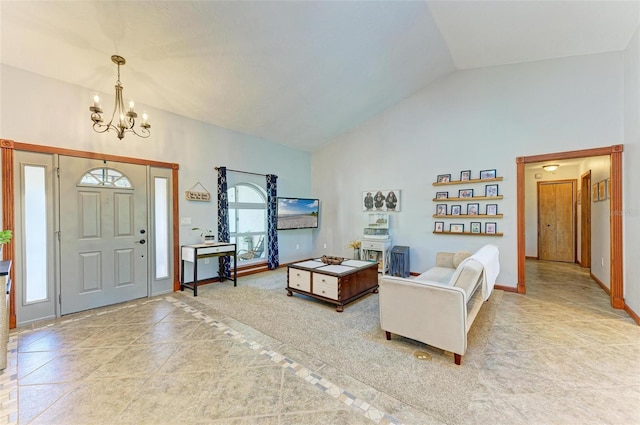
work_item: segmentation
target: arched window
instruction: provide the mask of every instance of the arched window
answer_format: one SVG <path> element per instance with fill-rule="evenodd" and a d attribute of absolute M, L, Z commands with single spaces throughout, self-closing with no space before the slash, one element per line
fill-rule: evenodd
<path fill-rule="evenodd" d="M 240 262 L 263 261 L 266 257 L 266 245 L 267 212 L 266 193 L 264 189 L 251 183 L 239 183 L 228 189 L 230 241 L 237 244 L 237 258 Z"/>
<path fill-rule="evenodd" d="M 114 188 L 120 188 L 133 189 L 131 182 L 128 178 L 119 171 L 111 168 L 95 168 L 85 173 L 82 177 L 79 184 L 81 186 L 100 186 Z"/>

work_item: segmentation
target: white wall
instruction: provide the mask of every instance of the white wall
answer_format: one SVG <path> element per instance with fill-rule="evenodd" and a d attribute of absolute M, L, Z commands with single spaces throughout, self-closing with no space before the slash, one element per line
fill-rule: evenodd
<path fill-rule="evenodd" d="M 217 202 L 186 201 L 183 193 L 199 181 L 215 198 L 217 191 L 217 173 L 214 166 L 225 166 L 229 168 L 265 174 L 270 173 L 278 175 L 279 195 L 311 196 L 310 154 L 280 145 L 142 105 L 141 98 L 136 109 L 149 111 L 152 135 L 146 140 L 130 135 L 119 141 L 114 133 L 99 134 L 92 131 L 89 111 L 91 91 L 3 65 L 0 69 L 1 98 L 0 137 L 21 142 L 175 163 L 179 163 L 179 217 L 191 217 L 192 225 L 181 226 L 180 244 L 199 242 L 199 233 L 191 231 L 191 227 L 217 227 Z M 311 255 L 312 247 L 312 232 L 301 230 L 280 234 L 280 258 L 282 262 Z M 105 94 L 103 103 L 106 115 L 112 112 L 113 94 Z M 125 95 L 135 97 L 135 87 L 125 86 Z M 214 273 L 212 265 L 209 271 L 203 268 L 202 278 Z M 296 251 L 295 244 L 301 245 Z"/>
<path fill-rule="evenodd" d="M 391 229 L 394 244 L 411 246 L 411 271 L 420 272 L 433 265 L 435 252 L 443 250 L 475 249 L 486 243 L 497 243 L 501 252 L 501 271 L 497 284 L 514 287 L 517 283 L 516 188 L 516 157 L 613 145 L 623 143 L 623 54 L 609 53 L 455 72 L 391 108 L 313 155 L 313 193 L 323 201 L 323 225 L 315 240 L 315 252 L 349 255 L 346 243 L 361 233 L 365 220 L 360 201 L 362 191 L 373 188 L 402 189 L 402 211 L 392 215 Z M 504 217 L 498 224 L 505 237 L 469 237 L 432 234 L 435 189 L 431 184 L 438 174 L 450 173 L 456 176 L 461 170 L 472 169 L 475 175 L 479 170 L 494 168 L 505 178 L 499 187 L 504 196 L 501 207 Z M 635 195 L 627 187 L 625 197 Z"/>
<path fill-rule="evenodd" d="M 640 179 L 640 27 L 633 36 L 624 52 L 624 128 L 623 179 L 624 203 L 622 212 L 613 212 L 623 214 L 624 242 L 624 290 L 625 302 L 636 314 L 640 314 L 640 250 L 637 243 L 640 239 L 640 196 L 638 196 L 638 183 Z"/>
<path fill-rule="evenodd" d="M 591 207 L 591 273 L 601 282 L 610 289 L 611 236 L 610 229 L 610 199 L 594 202 L 592 198 Z M 591 169 L 591 185 L 596 184 L 603 180 L 610 178 L 610 159 L 607 155 L 603 157 L 594 157 L 584 160 L 580 165 L 580 170 L 579 174 L 583 174 Z"/>

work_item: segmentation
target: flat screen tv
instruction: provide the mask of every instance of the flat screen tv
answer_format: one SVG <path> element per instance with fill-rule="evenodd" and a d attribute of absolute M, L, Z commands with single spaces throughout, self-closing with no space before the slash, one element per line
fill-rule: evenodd
<path fill-rule="evenodd" d="M 319 199 L 279 197 L 277 199 L 277 230 L 301 229 L 318 227 L 319 205 Z"/>

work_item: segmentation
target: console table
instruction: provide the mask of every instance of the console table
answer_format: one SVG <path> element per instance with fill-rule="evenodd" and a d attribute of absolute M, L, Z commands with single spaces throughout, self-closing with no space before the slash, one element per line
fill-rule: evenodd
<path fill-rule="evenodd" d="M 292 296 L 294 292 L 335 304 L 337 312 L 343 312 L 345 305 L 371 292 L 378 293 L 378 264 L 375 262 L 355 260 L 347 260 L 338 265 L 328 265 L 318 260 L 309 260 L 288 265 L 287 288 L 287 295 Z"/>
<path fill-rule="evenodd" d="M 221 282 L 226 278 L 223 268 L 223 257 L 229 256 L 233 256 L 233 277 L 234 287 L 237 286 L 237 269 L 236 244 L 232 243 L 219 242 L 211 244 L 203 244 L 183 245 L 181 248 L 181 283 L 180 288 L 183 292 L 185 287 L 193 290 L 195 296 L 197 296 L 198 279 L 197 278 L 198 260 L 203 258 L 218 257 L 219 261 L 219 268 L 218 275 Z M 193 282 L 185 282 L 184 273 L 184 266 L 185 261 L 193 263 Z"/>

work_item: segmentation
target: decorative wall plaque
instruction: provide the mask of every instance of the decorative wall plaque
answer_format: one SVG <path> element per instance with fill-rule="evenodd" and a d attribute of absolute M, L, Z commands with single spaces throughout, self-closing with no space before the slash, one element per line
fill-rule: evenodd
<path fill-rule="evenodd" d="M 211 195 L 201 183 L 197 182 L 195 185 L 185 192 L 187 200 L 196 201 L 202 201 L 207 202 L 211 200 Z M 202 189 L 202 191 L 198 191 L 193 189 L 199 188 L 198 187 Z"/>

